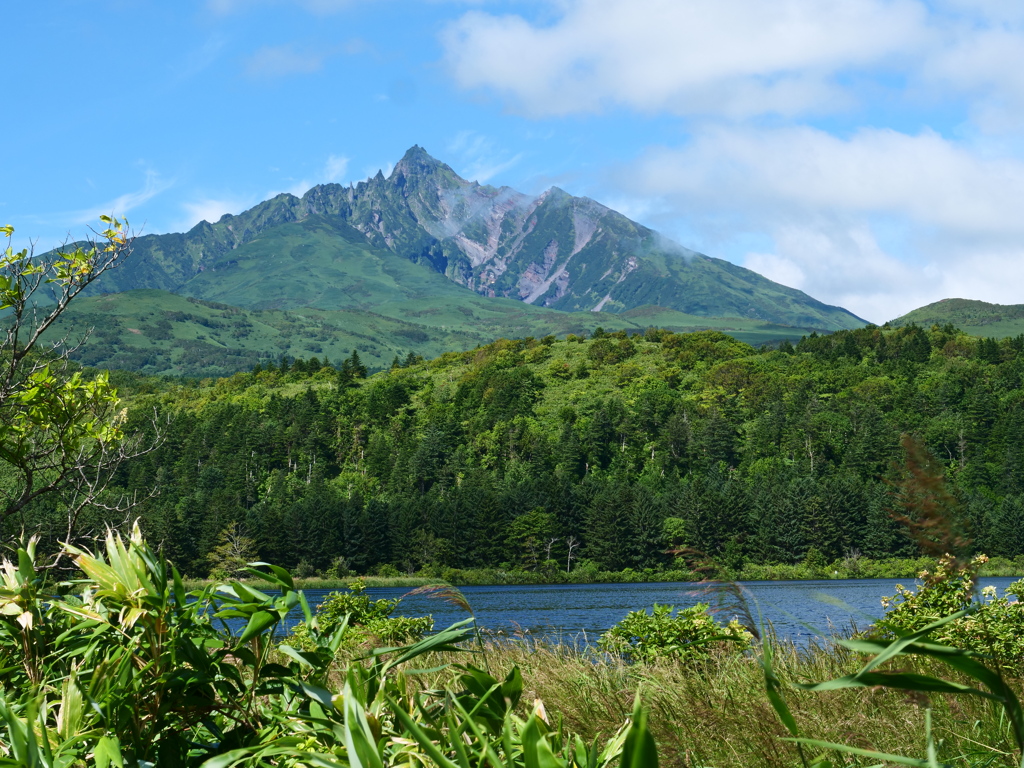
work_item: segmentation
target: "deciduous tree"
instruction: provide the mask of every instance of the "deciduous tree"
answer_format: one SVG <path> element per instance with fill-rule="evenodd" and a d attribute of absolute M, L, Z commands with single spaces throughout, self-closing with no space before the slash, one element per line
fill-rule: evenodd
<path fill-rule="evenodd" d="M 109 510 L 124 510 L 124 500 L 102 501 L 101 496 L 118 464 L 138 447 L 122 430 L 125 412 L 105 373 L 89 377 L 68 360 L 89 335 L 72 342 L 67 335 L 56 339 L 51 328 L 78 295 L 108 270 L 115 267 L 132 252 L 132 240 L 123 221 L 103 215 L 103 229 L 88 243 L 71 243 L 37 258 L 30 247 L 17 251 L 12 248 L 13 226 L 0 226 L 0 232 L 9 242 L 0 255 L 0 309 L 4 313 L 0 338 L 0 461 L 4 481 L 0 485 L 0 527 L 8 533 L 31 526 L 24 514 L 29 505 L 46 494 L 58 495 L 63 513 L 60 534 L 65 539 L 73 538 L 82 509 L 102 502 Z"/>

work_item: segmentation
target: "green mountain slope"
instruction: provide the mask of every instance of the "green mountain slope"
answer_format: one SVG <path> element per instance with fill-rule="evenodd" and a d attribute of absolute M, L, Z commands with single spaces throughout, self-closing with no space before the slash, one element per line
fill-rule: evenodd
<path fill-rule="evenodd" d="M 386 179 L 382 174 L 352 187 L 329 184 L 315 187 L 299 198 L 284 193 L 236 216 L 225 216 L 213 224 L 202 222 L 187 233 L 139 237 L 132 260 L 100 281 L 96 291 L 115 292 L 143 288 L 156 288 L 252 308 L 276 308 L 311 304 L 324 309 L 348 308 L 390 289 L 394 301 L 408 301 L 410 293 L 444 302 L 450 294 L 445 286 L 461 286 L 483 297 L 509 299 L 525 305 L 570 311 L 620 312 L 651 304 L 702 317 L 737 317 L 759 322 L 828 330 L 863 326 L 863 320 L 733 264 L 691 252 L 589 198 L 576 198 L 555 187 L 537 197 L 466 181 L 418 147 L 412 148 Z M 431 271 L 438 279 L 426 279 L 417 271 L 414 285 L 405 282 L 411 275 L 397 266 L 356 268 L 353 258 L 373 252 L 387 253 Z M 261 279 L 271 269 L 275 280 Z"/>
<path fill-rule="evenodd" d="M 440 306 L 476 301 L 481 308 L 489 302 L 428 268 L 369 245 L 360 233 L 337 219 L 314 215 L 300 221 L 280 225 L 264 231 L 254 239 L 208 262 L 205 270 L 180 286 L 176 292 L 193 297 L 234 304 L 252 309 L 288 309 L 302 307 L 326 309 L 360 309 L 387 315 L 405 314 L 408 303 L 426 300 Z M 518 306 L 516 302 L 498 302 L 498 306 L 506 303 Z"/>
<path fill-rule="evenodd" d="M 226 376 L 284 356 L 307 359 L 315 357 L 337 362 L 355 350 L 372 370 L 387 367 L 396 356 L 403 358 L 410 352 L 430 358 L 451 350 L 472 348 L 501 338 L 592 333 L 599 325 L 610 331 L 640 332 L 653 325 L 681 332 L 716 328 L 752 345 L 797 339 L 809 331 L 739 319 L 701 318 L 652 306 L 624 313 L 568 313 L 531 306 L 508 300 L 489 300 L 453 286 L 469 297 L 469 301 L 440 303 L 430 298 L 395 302 L 405 310 L 404 318 L 389 317 L 362 309 L 329 310 L 313 308 L 251 310 L 157 290 L 142 289 L 79 299 L 51 333 L 79 337 L 89 332 L 89 340 L 76 354 L 77 361 L 97 367 L 126 369 L 155 374 L 198 376 Z"/>
<path fill-rule="evenodd" d="M 941 300 L 914 310 L 894 320 L 890 321 L 890 325 L 898 327 L 908 325 L 913 323 L 927 328 L 933 325 L 953 324 L 970 335 L 996 338 L 1004 338 L 1024 334 L 1024 305 L 1003 305 L 974 300 L 953 298 Z"/>

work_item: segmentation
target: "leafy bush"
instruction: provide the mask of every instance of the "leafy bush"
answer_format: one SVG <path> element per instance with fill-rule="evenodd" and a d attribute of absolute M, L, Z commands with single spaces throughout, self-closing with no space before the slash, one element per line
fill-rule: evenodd
<path fill-rule="evenodd" d="M 318 606 L 315 617 L 315 631 L 322 635 L 328 635 L 344 623 L 355 631 L 349 633 L 348 645 L 359 645 L 374 640 L 388 645 L 418 640 L 433 629 L 432 617 L 391 617 L 401 601 L 397 598 L 372 600 L 365 593 L 365 585 L 357 581 L 350 584 L 349 592 L 333 592 Z M 288 642 L 303 648 L 310 648 L 314 644 L 314 626 L 306 622 L 302 622 L 293 629 Z"/>
<path fill-rule="evenodd" d="M 34 541 L 19 549 L 16 561 L 0 565 L 0 765 L 32 766 L 174 766 L 218 768 L 237 766 L 412 766 L 462 768 L 487 765 L 514 768 L 602 768 L 657 765 L 654 744 L 638 702 L 631 721 L 611 740 L 591 744 L 550 724 L 539 701 L 531 712 L 516 712 L 523 682 L 515 667 L 501 680 L 471 666 L 459 667 L 458 690 L 430 690 L 411 684 L 399 667 L 426 654 L 459 652 L 473 634 L 466 621 L 403 648 L 376 649 L 344 670 L 335 667 L 337 651 L 350 630 L 343 619 L 324 632 L 287 570 L 275 567 L 259 575 L 280 590 L 280 596 L 267 595 L 237 581 L 186 594 L 179 574 L 145 543 L 137 526 L 128 540 L 109 532 L 102 555 L 67 547 L 86 578 L 44 590 L 46 572 L 36 567 Z M 309 648 L 274 643 L 274 631 L 297 606 L 303 610 L 309 630 Z M 394 601 L 372 602 L 357 593 L 334 602 L 338 609 L 360 608 L 371 623 L 382 619 Z M 216 627 L 215 619 L 241 622 L 237 635 Z M 77 586 L 80 596 L 60 596 Z"/>
<path fill-rule="evenodd" d="M 939 559 L 933 571 L 921 571 L 922 584 L 916 592 L 897 584 L 895 596 L 883 599 L 883 605 L 889 610 L 871 634 L 876 637 L 893 638 L 920 631 L 929 625 L 963 611 L 968 613 L 948 622 L 932 634 L 937 642 L 990 656 L 1002 666 L 1020 669 L 1024 663 L 1024 605 L 1018 600 L 1012 602 L 1005 597 L 997 599 L 994 588 L 986 588 L 979 597 L 975 591 L 976 574 L 989 558 L 981 554 L 969 562 L 959 562 L 949 555 Z M 1005 592 L 1018 598 L 1024 593 L 1024 581 L 1019 581 L 1009 586 Z"/>
<path fill-rule="evenodd" d="M 631 612 L 621 621 L 600 637 L 598 645 L 602 650 L 621 655 L 632 661 L 648 662 L 661 657 L 673 657 L 685 661 L 707 660 L 715 651 L 743 652 L 749 648 L 752 635 L 734 619 L 725 626 L 720 625 L 708 612 L 708 604 L 700 603 L 671 615 L 675 607 L 655 604 L 650 614 L 645 611 Z"/>

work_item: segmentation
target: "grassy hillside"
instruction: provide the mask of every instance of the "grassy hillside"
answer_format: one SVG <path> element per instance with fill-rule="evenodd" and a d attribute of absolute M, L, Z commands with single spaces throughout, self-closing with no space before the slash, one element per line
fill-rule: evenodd
<path fill-rule="evenodd" d="M 936 325 L 952 324 L 970 335 L 997 338 L 1013 337 L 1024 333 L 1024 304 L 1014 305 L 1003 305 L 974 300 L 952 298 L 939 301 L 914 310 L 890 322 L 892 326 L 901 327 L 912 323 L 925 327 Z"/>
<path fill-rule="evenodd" d="M 439 303 L 429 298 L 410 297 L 407 301 L 380 302 L 378 310 L 309 308 L 252 310 L 156 290 L 138 290 L 79 299 L 53 333 L 92 334 L 75 358 L 87 365 L 169 375 L 222 376 L 249 369 L 262 360 L 278 360 L 282 355 L 307 359 L 315 356 L 337 362 L 356 350 L 370 369 L 387 368 L 394 358 L 413 352 L 427 358 L 458 349 L 469 349 L 496 339 L 591 334 L 596 327 L 637 332 L 654 325 L 680 332 L 715 328 L 753 345 L 800 338 L 809 331 L 735 319 L 695 317 L 657 307 L 640 308 L 626 313 L 565 313 L 506 300 L 490 300 L 450 284 L 459 300 Z M 382 298 L 388 287 L 382 278 L 373 287 Z M 404 267 L 421 269 L 407 262 Z"/>
<path fill-rule="evenodd" d="M 366 310 L 392 316 L 407 302 L 425 300 L 440 305 L 476 299 L 484 306 L 488 300 L 451 282 L 441 274 L 384 250 L 371 247 L 361 234 L 337 219 L 313 216 L 298 222 L 284 224 L 265 231 L 253 240 L 218 257 L 201 272 L 178 288 L 175 293 L 252 309 L 289 309 L 308 307 L 330 310 L 347 309 Z"/>
<path fill-rule="evenodd" d="M 247 310 L 156 290 L 138 290 L 83 299 L 69 312 L 54 332 L 81 334 L 91 330 L 91 337 L 75 357 L 84 364 L 104 368 L 118 368 L 154 374 L 205 376 L 221 376 L 252 368 L 258 361 L 277 360 L 283 355 L 307 359 L 314 356 L 337 362 L 356 349 L 370 368 L 381 368 L 413 349 L 424 356 L 440 354 L 450 348 L 471 347 L 488 340 L 484 334 L 431 328 L 366 312 L 343 310 Z"/>

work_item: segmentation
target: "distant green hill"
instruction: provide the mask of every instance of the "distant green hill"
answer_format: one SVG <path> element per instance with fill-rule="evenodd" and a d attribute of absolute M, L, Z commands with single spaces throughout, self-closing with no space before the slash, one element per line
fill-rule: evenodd
<path fill-rule="evenodd" d="M 467 349 L 501 338 L 543 337 L 547 335 L 590 334 L 597 327 L 638 333 L 653 325 L 679 331 L 718 329 L 750 344 L 774 343 L 784 339 L 796 340 L 810 331 L 737 319 L 696 317 L 658 307 L 646 307 L 619 314 L 582 312 L 568 313 L 526 305 L 516 301 L 486 299 L 453 285 L 451 289 L 462 293 L 462 301 L 437 302 L 429 299 L 381 301 L 380 308 L 390 311 L 404 310 L 404 317 L 390 317 L 361 308 L 367 302 L 352 300 L 360 308 L 333 310 L 313 308 L 251 310 L 158 290 L 137 290 L 78 299 L 52 333 L 92 334 L 75 356 L 82 363 L 98 367 L 128 369 L 147 373 L 196 376 L 223 376 L 252 368 L 260 361 L 277 361 L 282 355 L 307 359 L 315 357 L 337 362 L 355 350 L 372 370 L 387 367 L 396 356 L 404 358 L 410 351 L 430 359 L 450 350 Z M 367 281 L 381 297 L 386 293 L 387 282 Z"/>
<path fill-rule="evenodd" d="M 1024 305 L 1003 305 L 974 300 L 952 298 L 942 300 L 914 310 L 894 320 L 890 321 L 890 325 L 898 327 L 913 324 L 925 327 L 936 325 L 952 324 L 970 335 L 997 338 L 1013 337 L 1024 333 Z"/>
<path fill-rule="evenodd" d="M 311 306 L 327 310 L 359 308 L 380 312 L 379 304 L 423 300 L 425 310 L 452 301 L 460 289 L 486 300 L 503 299 L 534 308 L 619 313 L 651 305 L 706 318 L 742 318 L 747 321 L 829 331 L 863 326 L 865 322 L 842 308 L 826 304 L 741 267 L 688 250 L 599 203 L 553 188 L 536 197 L 466 181 L 417 146 L 407 152 L 387 179 L 381 174 L 351 187 L 329 184 L 311 188 L 301 199 L 284 193 L 236 216 L 226 215 L 215 223 L 202 222 L 187 233 L 143 236 L 135 241 L 135 254 L 123 267 L 102 277 L 95 292 L 159 289 L 253 309 L 280 309 Z"/>

